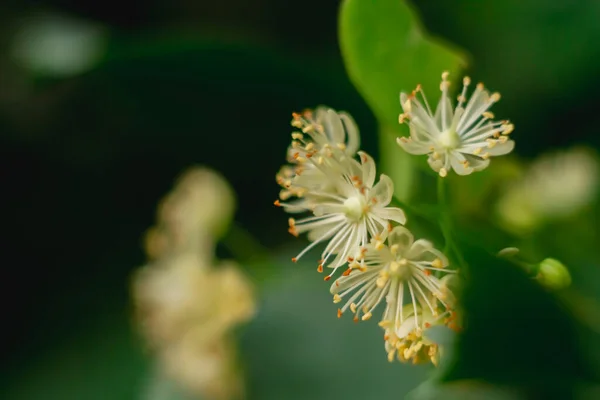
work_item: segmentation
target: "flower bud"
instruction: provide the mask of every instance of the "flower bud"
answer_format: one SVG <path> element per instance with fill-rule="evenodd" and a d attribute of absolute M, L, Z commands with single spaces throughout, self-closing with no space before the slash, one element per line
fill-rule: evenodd
<path fill-rule="evenodd" d="M 567 268 L 558 260 L 551 258 L 547 258 L 540 262 L 537 277 L 538 281 L 544 286 L 550 289 L 557 290 L 567 288 L 571 283 L 571 277 Z"/>

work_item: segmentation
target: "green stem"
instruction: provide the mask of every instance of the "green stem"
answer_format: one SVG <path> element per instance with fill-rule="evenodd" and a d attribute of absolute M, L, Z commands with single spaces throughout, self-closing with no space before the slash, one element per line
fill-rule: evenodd
<path fill-rule="evenodd" d="M 453 235 L 452 219 L 450 213 L 447 201 L 445 182 L 444 178 L 438 176 L 437 189 L 437 194 L 438 200 L 441 210 L 439 221 L 440 228 L 445 242 L 445 252 L 447 253 L 452 252 L 456 258 L 461 269 L 466 269 L 467 264 L 458 246 L 454 240 Z"/>

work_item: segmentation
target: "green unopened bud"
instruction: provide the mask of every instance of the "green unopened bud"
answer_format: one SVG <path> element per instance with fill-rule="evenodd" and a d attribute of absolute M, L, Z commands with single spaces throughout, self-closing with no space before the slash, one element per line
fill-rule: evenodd
<path fill-rule="evenodd" d="M 550 289 L 557 290 L 567 288 L 571 283 L 571 277 L 567 268 L 558 260 L 551 258 L 547 258 L 540 262 L 537 277 L 538 281 L 544 286 Z"/>

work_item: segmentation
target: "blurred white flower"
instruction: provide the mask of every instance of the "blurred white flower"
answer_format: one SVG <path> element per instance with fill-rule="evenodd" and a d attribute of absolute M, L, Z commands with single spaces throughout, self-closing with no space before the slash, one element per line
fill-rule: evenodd
<path fill-rule="evenodd" d="M 236 352 L 232 336 L 232 330 L 253 317 L 256 307 L 253 285 L 243 274 L 239 265 L 231 261 L 219 262 L 214 260 L 214 244 L 230 221 L 234 204 L 232 191 L 224 180 L 216 173 L 208 169 L 195 167 L 184 173 L 173 190 L 162 201 L 157 214 L 157 225 L 146 234 L 146 247 L 150 263 L 136 272 L 133 279 L 132 292 L 137 319 L 143 333 L 160 362 L 165 374 L 189 392 L 203 397 L 222 400 L 239 399 L 243 390 L 242 379 L 237 368 Z"/>
<path fill-rule="evenodd" d="M 498 93 L 490 94 L 480 82 L 467 103 L 467 89 L 471 82 L 469 77 L 463 78 L 463 89 L 458 98 L 458 104 L 454 110 L 449 93 L 448 73 L 444 71 L 440 87 L 442 94 L 434 115 L 429 105 L 420 85 L 409 95 L 400 93 L 400 100 L 404 113 L 399 116 L 400 123 L 408 123 L 410 130 L 410 137 L 401 137 L 396 141 L 404 150 L 411 154 L 421 155 L 428 154 L 429 165 L 444 178 L 451 169 L 461 176 L 487 168 L 490 157 L 507 154 L 513 150 L 514 142 L 507 137 L 515 127 L 507 121 L 493 121 L 494 115 L 487 110 L 501 98 Z M 421 94 L 422 102 L 417 98 L 417 94 Z"/>
<path fill-rule="evenodd" d="M 599 167 L 597 157 L 594 153 L 584 148 L 575 148 L 568 150 L 545 154 L 535 160 L 522 179 L 511 185 L 496 204 L 496 213 L 501 224 L 506 228 L 516 233 L 525 233 L 530 232 L 538 227 L 545 221 L 556 220 L 573 215 L 595 200 L 598 189 Z"/>
<path fill-rule="evenodd" d="M 330 290 L 334 297 L 334 303 L 338 303 L 348 298 L 342 308 L 338 309 L 338 318 L 349 308 L 354 314 L 357 322 L 362 311 L 362 320 L 370 319 L 375 309 L 384 298 L 386 306 L 380 325 L 395 332 L 400 338 L 399 331 L 410 315 L 414 316 L 416 330 L 421 330 L 427 321 L 419 320 L 419 310 L 424 310 L 431 315 L 437 317 L 447 315 L 454 302 L 453 296 L 446 284 L 446 280 L 456 272 L 447 268 L 448 259 L 428 241 L 422 239 L 415 241 L 413 235 L 405 227 L 397 226 L 389 233 L 386 244 L 379 242 L 373 242 L 366 246 L 362 252 L 364 263 L 355 265 L 356 270 L 351 267 L 333 283 Z M 404 300 L 409 300 L 412 310 L 411 314 L 405 314 Z M 440 279 L 436 275 L 445 276 Z"/>
<path fill-rule="evenodd" d="M 297 260 L 317 245 L 325 241 L 329 241 L 322 254 L 319 264 L 319 272 L 326 265 L 334 270 L 324 279 L 328 280 L 337 268 L 348 262 L 352 262 L 360 248 L 368 243 L 370 238 L 377 237 L 391 227 L 390 220 L 404 225 L 406 219 L 404 213 L 400 208 L 388 207 L 393 195 L 393 184 L 390 178 L 382 174 L 378 183 L 375 184 L 376 175 L 375 164 L 372 158 L 363 152 L 359 152 L 361 163 L 352 158 L 343 158 L 336 152 L 327 157 L 328 163 L 313 162 L 312 156 L 302 163 L 311 163 L 323 173 L 317 180 L 326 180 L 332 191 L 323 191 L 310 184 L 303 184 L 305 190 L 300 202 L 284 202 L 276 201 L 276 205 L 284 207 L 288 212 L 298 212 L 307 211 L 312 212 L 313 216 L 297 220 L 293 218 L 289 219 L 289 232 L 296 236 L 308 231 L 308 238 L 312 243 L 296 256 L 293 261 Z"/>
<path fill-rule="evenodd" d="M 175 187 L 166 197 L 162 199 L 157 211 L 157 224 L 146 233 L 146 250 L 150 259 L 155 259 L 162 255 L 196 250 L 200 254 L 212 254 L 212 247 L 216 239 L 223 234 L 231 221 L 235 206 L 233 191 L 225 179 L 218 173 L 210 169 L 202 167 L 192 167 L 183 173 L 178 179 Z"/>
<path fill-rule="evenodd" d="M 193 253 L 185 253 L 172 256 L 139 270 L 134 279 L 133 295 L 142 327 L 151 344 L 158 346 L 175 341 L 194 327 L 201 326 L 206 341 L 221 336 L 233 326 L 249 320 L 255 312 L 255 304 L 252 286 L 248 279 L 241 274 L 239 266 L 230 261 L 219 265 L 206 265 L 201 257 Z"/>

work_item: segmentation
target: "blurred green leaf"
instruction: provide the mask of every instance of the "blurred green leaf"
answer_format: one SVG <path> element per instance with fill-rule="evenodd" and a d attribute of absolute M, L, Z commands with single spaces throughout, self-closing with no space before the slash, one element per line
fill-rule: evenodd
<path fill-rule="evenodd" d="M 529 390 L 535 388 L 546 393 L 569 393 L 575 381 L 589 378 L 588 371 L 579 348 L 574 322 L 563 304 L 554 296 L 524 274 L 521 270 L 505 261 L 472 249 L 467 256 L 470 267 L 470 281 L 463 294 L 463 303 L 466 320 L 464 332 L 459 336 L 456 352 L 457 356 L 444 373 L 443 381 L 470 380 L 481 380 L 492 384 L 513 386 Z"/>
<path fill-rule="evenodd" d="M 348 74 L 379 120 L 381 132 L 380 138 L 381 168 L 394 180 L 396 197 L 407 199 L 412 183 L 412 157 L 400 150 L 395 142 L 395 138 L 401 132 L 398 122 L 398 116 L 401 111 L 399 100 L 399 91 L 412 91 L 420 82 L 434 101 L 437 96 L 440 75 L 444 70 L 455 74 L 465 63 L 464 56 L 454 49 L 433 40 L 425 34 L 416 15 L 406 2 L 398 0 L 380 0 L 376 2 L 356 0 L 345 0 L 342 4 L 339 22 L 341 48 Z"/>

